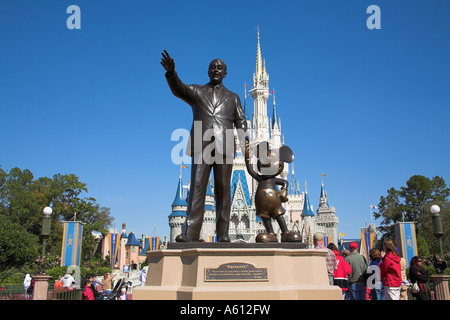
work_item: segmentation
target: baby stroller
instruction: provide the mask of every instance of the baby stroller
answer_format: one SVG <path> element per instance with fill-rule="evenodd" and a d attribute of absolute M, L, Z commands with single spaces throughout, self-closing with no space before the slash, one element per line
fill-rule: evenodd
<path fill-rule="evenodd" d="M 130 281 L 126 282 L 125 283 L 125 279 L 121 278 L 122 279 L 119 279 L 113 290 L 108 294 L 103 297 L 103 300 L 118 300 L 122 293 L 121 291 L 124 286 L 128 292 L 128 288 L 131 287 L 132 283 Z"/>

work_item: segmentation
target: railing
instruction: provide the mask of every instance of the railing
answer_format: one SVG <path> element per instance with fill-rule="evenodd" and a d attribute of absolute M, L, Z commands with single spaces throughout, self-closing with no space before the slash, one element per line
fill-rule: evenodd
<path fill-rule="evenodd" d="M 47 294 L 48 300 L 82 300 L 82 289 L 78 289 L 60 288 L 57 287 L 52 290 L 48 290 L 48 296 Z"/>
<path fill-rule="evenodd" d="M 73 289 L 69 290 L 68 288 L 49 288 L 47 295 L 47 300 L 82 300 L 82 289 Z M 17 288 L 17 286 L 10 285 L 2 287 L 0 291 L 0 300 L 33 300 L 33 296 L 32 292 L 28 293 L 27 294 L 23 288 Z"/>
<path fill-rule="evenodd" d="M 30 294 L 26 293 L 23 287 L 21 288 L 14 287 L 11 285 L 7 286 L 4 286 L 0 288 L 0 300 L 32 300 L 32 294 Z"/>

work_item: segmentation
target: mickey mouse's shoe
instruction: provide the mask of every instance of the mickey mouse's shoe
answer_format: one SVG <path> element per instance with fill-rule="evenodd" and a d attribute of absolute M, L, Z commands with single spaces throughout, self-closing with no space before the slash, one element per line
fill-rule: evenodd
<path fill-rule="evenodd" d="M 288 232 L 285 232 L 281 234 L 281 242 L 301 242 L 302 240 L 301 235 L 297 232 L 292 231 Z"/>
<path fill-rule="evenodd" d="M 262 233 L 258 234 L 255 240 L 257 242 L 261 242 L 265 243 L 272 242 L 278 242 L 277 238 L 275 233 Z"/>

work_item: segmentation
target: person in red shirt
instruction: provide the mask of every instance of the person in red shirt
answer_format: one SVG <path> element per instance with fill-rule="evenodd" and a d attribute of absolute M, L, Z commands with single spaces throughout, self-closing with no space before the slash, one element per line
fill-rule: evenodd
<path fill-rule="evenodd" d="M 88 279 L 85 279 L 84 284 L 81 285 L 82 291 L 82 296 L 83 300 L 95 300 L 93 290 L 92 292 L 91 285 L 92 283 L 90 278 L 86 278 Z"/>
<path fill-rule="evenodd" d="M 334 285 L 338 286 L 341 288 L 343 296 L 343 300 L 346 300 L 348 291 L 348 276 L 351 274 L 352 270 L 350 265 L 341 254 L 338 250 L 337 246 L 333 243 L 329 243 L 327 247 L 328 249 L 332 250 L 335 255 L 337 267 L 334 272 Z"/>
<path fill-rule="evenodd" d="M 382 283 L 384 288 L 386 300 L 399 300 L 400 298 L 401 284 L 402 280 L 401 271 L 401 267 L 400 263 L 401 259 L 398 253 L 392 240 L 388 239 L 385 239 L 383 245 L 384 250 L 385 252 L 384 257 L 382 254 L 382 260 L 379 265 L 381 278 Z"/>

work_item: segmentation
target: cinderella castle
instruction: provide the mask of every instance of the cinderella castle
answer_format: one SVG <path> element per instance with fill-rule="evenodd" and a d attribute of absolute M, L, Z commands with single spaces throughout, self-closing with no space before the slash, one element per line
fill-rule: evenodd
<path fill-rule="evenodd" d="M 335 213 L 335 208 L 329 206 L 323 182 L 323 175 L 318 208 L 315 215 L 309 199 L 306 181 L 304 193 L 300 191 L 300 186 L 295 176 L 294 167 L 294 162 L 289 166 L 286 162 L 284 170 L 279 176 L 289 182 L 288 193 L 289 201 L 283 204 L 286 211 L 284 215 L 288 228 L 301 233 L 303 241 L 312 247 L 312 237 L 314 233 L 319 232 L 323 233 L 327 241 L 337 244 L 338 236 L 337 229 L 339 220 Z M 284 137 L 281 126 L 281 120 L 277 115 L 275 92 L 269 92 L 269 75 L 261 55 L 260 36 L 258 29 L 257 42 L 256 71 L 253 76 L 253 88 L 248 92 L 253 99 L 254 107 L 252 115 L 247 104 L 247 89 L 245 89 L 244 104 L 244 110 L 251 138 L 251 147 L 263 141 L 269 141 L 271 149 L 279 149 L 284 143 Z M 257 182 L 247 173 L 243 152 L 237 142 L 232 176 L 231 191 L 231 200 L 232 204 L 229 231 L 231 242 L 254 242 L 257 234 L 265 231 L 262 221 L 256 214 L 254 203 L 254 194 L 257 188 Z M 176 193 L 172 206 L 172 212 L 169 216 L 170 236 L 170 241 L 174 242 L 177 235 L 182 233 L 187 215 L 187 197 L 189 190 L 189 182 L 184 186 L 182 179 L 182 170 L 180 166 L 180 174 Z M 211 178 L 206 194 L 204 219 L 200 239 L 209 242 L 216 241 L 215 226 L 216 217 L 213 182 Z M 267 107 L 267 100 L 272 96 L 273 105 L 272 118 L 268 118 Z M 276 233 L 278 229 L 278 224 L 273 221 L 273 226 Z"/>

